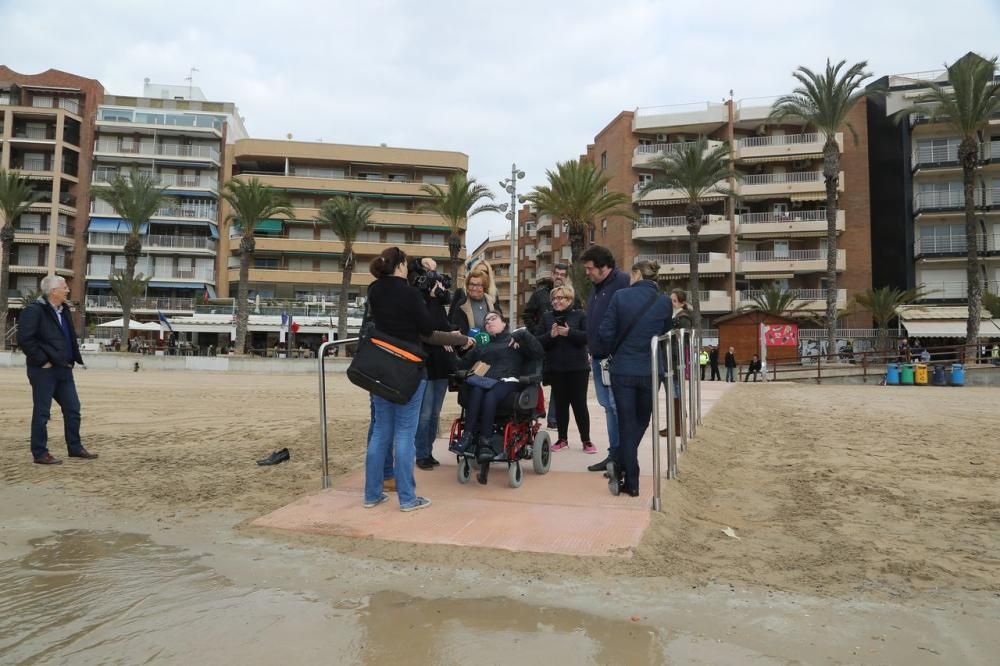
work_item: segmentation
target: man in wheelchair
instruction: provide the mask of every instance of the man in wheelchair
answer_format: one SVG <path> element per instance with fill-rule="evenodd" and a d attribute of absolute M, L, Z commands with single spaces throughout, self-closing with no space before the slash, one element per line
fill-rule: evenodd
<path fill-rule="evenodd" d="M 508 461 L 509 442 L 493 437 L 498 411 L 508 419 L 520 412 L 528 423 L 534 420 L 538 402 L 537 386 L 541 380 L 541 361 L 545 353 L 536 338 L 523 328 L 511 333 L 502 315 L 493 311 L 485 317 L 484 326 L 491 339 L 489 343 L 469 351 L 459 362 L 459 373 L 453 376 L 452 388 L 458 390 L 460 403 L 463 407 L 463 416 L 456 425 L 461 431 L 461 436 L 456 438 L 455 427 L 449 449 L 461 458 L 472 456 L 480 463 L 480 482 L 485 483 L 489 463 L 495 461 Z M 529 392 L 530 387 L 535 387 L 535 393 Z"/>

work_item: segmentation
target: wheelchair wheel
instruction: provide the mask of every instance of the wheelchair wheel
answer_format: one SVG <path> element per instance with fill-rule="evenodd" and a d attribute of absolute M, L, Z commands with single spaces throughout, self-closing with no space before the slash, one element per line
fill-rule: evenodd
<path fill-rule="evenodd" d="M 516 461 L 512 463 L 508 463 L 508 477 L 510 488 L 517 488 L 522 485 L 523 477 L 520 463 Z"/>
<path fill-rule="evenodd" d="M 457 466 L 457 479 L 460 484 L 466 484 L 471 478 L 472 471 L 469 459 L 463 456 Z"/>
<path fill-rule="evenodd" d="M 534 472 L 540 475 L 545 474 L 550 470 L 551 456 L 550 434 L 545 430 L 539 430 L 534 441 L 532 451 L 532 459 Z"/>

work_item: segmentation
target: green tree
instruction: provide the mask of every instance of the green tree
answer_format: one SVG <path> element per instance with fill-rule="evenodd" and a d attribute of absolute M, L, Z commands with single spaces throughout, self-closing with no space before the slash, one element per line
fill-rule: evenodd
<path fill-rule="evenodd" d="M 257 177 L 245 181 L 233 179 L 225 183 L 221 196 L 227 202 L 231 210 L 226 219 L 241 238 L 239 251 L 240 261 L 238 289 L 236 301 L 236 329 L 235 354 L 245 354 L 248 314 L 248 291 L 249 269 L 255 250 L 255 230 L 262 221 L 278 216 L 293 218 L 294 214 L 285 193 L 266 187 Z"/>
<path fill-rule="evenodd" d="M 978 256 L 979 246 L 975 212 L 975 176 L 981 164 L 981 148 L 984 132 L 1000 111 L 1000 81 L 994 78 L 998 60 L 995 56 L 989 60 L 970 52 L 947 67 L 948 81 L 945 85 L 927 81 L 928 91 L 917 98 L 915 107 L 900 112 L 896 117 L 900 120 L 917 111 L 927 111 L 932 120 L 947 122 L 960 136 L 957 157 L 962 170 L 964 197 L 968 315 L 966 345 L 974 345 L 978 343 L 983 301 L 983 288 Z M 981 196 L 988 197 L 988 192 L 983 191 Z"/>
<path fill-rule="evenodd" d="M 987 291 L 983 293 L 983 306 L 990 314 L 992 318 L 1000 318 L 1000 296 Z"/>
<path fill-rule="evenodd" d="M 21 177 L 17 172 L 0 170 L 0 212 L 3 216 L 3 224 L 0 228 L 0 352 L 6 349 L 7 320 L 9 305 L 9 268 L 15 234 L 15 223 L 18 217 L 43 196 L 31 188 L 27 179 Z"/>
<path fill-rule="evenodd" d="M 697 329 L 701 329 L 701 316 L 699 292 L 699 264 L 698 259 L 699 233 L 707 218 L 699 201 L 712 193 L 733 195 L 722 183 L 728 179 L 738 177 L 731 165 L 729 144 L 725 143 L 711 150 L 708 149 L 708 142 L 706 136 L 699 136 L 696 140 L 675 150 L 670 150 L 650 163 L 649 167 L 663 172 L 656 176 L 639 191 L 642 196 L 656 189 L 675 189 L 683 191 L 687 199 L 685 210 L 686 228 L 689 234 L 689 301 L 692 305 L 693 320 Z"/>
<path fill-rule="evenodd" d="M 876 340 L 876 348 L 881 351 L 888 351 L 888 327 L 890 322 L 898 316 L 897 311 L 899 307 L 912 303 L 924 297 L 926 293 L 923 286 L 905 290 L 889 287 L 884 287 L 877 289 L 870 288 L 863 292 L 855 295 L 854 300 L 857 305 L 870 312 L 878 330 Z"/>
<path fill-rule="evenodd" d="M 158 181 L 154 175 L 133 169 L 129 175 L 118 174 L 108 186 L 95 187 L 93 191 L 95 196 L 111 205 L 117 215 L 123 219 L 127 228 L 127 237 L 123 249 L 126 264 L 123 273 L 131 282 L 135 277 L 135 268 L 142 251 L 142 234 L 152 216 L 166 203 L 172 199 L 165 194 L 166 187 L 158 187 Z M 122 307 L 123 329 L 122 340 L 127 342 L 129 335 L 129 324 L 133 300 L 137 295 L 126 289 L 118 298 Z"/>
<path fill-rule="evenodd" d="M 475 178 L 468 178 L 466 173 L 458 172 L 449 177 L 446 187 L 435 184 L 425 184 L 419 189 L 430 197 L 430 201 L 418 207 L 418 212 L 434 212 L 444 218 L 449 224 L 448 244 L 452 269 L 453 280 L 457 283 L 460 250 L 463 242 L 463 233 L 468 219 L 482 212 L 499 212 L 501 207 L 492 203 L 480 203 L 495 201 L 495 195 L 484 185 L 477 182 Z"/>
<path fill-rule="evenodd" d="M 342 261 L 343 276 L 338 306 L 338 337 L 343 340 L 347 337 L 347 316 L 348 292 L 355 264 L 353 246 L 359 233 L 369 225 L 374 207 L 355 197 L 335 197 L 324 202 L 316 219 L 318 223 L 332 230 L 343 244 Z"/>
<path fill-rule="evenodd" d="M 631 200 L 626 194 L 606 190 L 611 179 L 587 160 L 572 160 L 557 163 L 555 171 L 546 170 L 547 185 L 537 187 L 525 197 L 535 207 L 538 215 L 550 215 L 555 223 L 567 223 L 571 250 L 571 260 L 575 267 L 584 250 L 596 219 L 611 216 L 622 216 L 632 220 L 636 217 L 631 207 Z"/>
<path fill-rule="evenodd" d="M 872 75 L 865 71 L 868 62 L 863 61 L 845 68 L 846 60 L 833 65 L 828 58 L 824 72 L 816 72 L 801 66 L 792 74 L 799 84 L 791 94 L 778 97 L 770 114 L 770 121 L 781 122 L 787 119 L 800 120 L 825 134 L 822 172 L 825 180 L 827 229 L 827 277 L 826 322 L 828 349 L 836 349 L 835 341 L 837 318 L 837 231 L 838 193 L 841 151 L 836 139 L 836 133 L 842 127 L 847 127 L 857 143 L 858 132 L 848 120 L 849 114 L 860 101 L 877 91 L 864 89 L 863 82 Z"/>
<path fill-rule="evenodd" d="M 140 297 L 145 293 L 152 276 L 144 276 L 142 271 L 131 277 L 123 273 L 113 273 L 109 279 L 109 286 L 112 293 L 120 304 L 126 303 L 133 304 L 136 298 Z M 129 321 L 127 317 L 123 317 L 123 332 L 122 343 L 124 348 L 128 349 L 128 325 Z"/>
<path fill-rule="evenodd" d="M 757 312 L 773 316 L 793 318 L 808 318 L 812 315 L 806 310 L 807 304 L 799 300 L 795 290 L 786 290 L 775 284 L 766 288 L 759 293 L 752 296 L 752 302 L 742 308 L 746 312 Z"/>

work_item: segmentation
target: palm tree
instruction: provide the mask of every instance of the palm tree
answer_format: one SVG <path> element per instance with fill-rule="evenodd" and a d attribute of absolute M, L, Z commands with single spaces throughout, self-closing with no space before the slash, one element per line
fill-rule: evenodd
<path fill-rule="evenodd" d="M 112 293 L 120 304 L 126 303 L 132 304 L 136 298 L 145 293 L 152 276 L 144 276 L 142 272 L 138 272 L 133 278 L 123 273 L 113 273 L 109 279 L 109 286 Z M 123 317 L 123 339 L 127 349 L 128 341 L 128 318 Z"/>
<path fill-rule="evenodd" d="M 987 291 L 983 293 L 983 307 L 990 313 L 992 318 L 1000 318 L 1000 296 Z"/>
<path fill-rule="evenodd" d="M 752 302 L 741 309 L 747 312 L 753 312 L 780 317 L 796 318 L 810 316 L 806 309 L 807 305 L 803 302 L 795 302 L 800 299 L 795 291 L 784 289 L 777 285 L 773 285 L 764 289 L 761 293 L 752 296 Z"/>
<path fill-rule="evenodd" d="M 285 193 L 265 187 L 258 178 L 252 178 L 246 181 L 233 179 L 225 183 L 221 196 L 229 205 L 232 210 L 226 218 L 241 237 L 239 252 L 240 262 L 238 292 L 236 302 L 236 331 L 235 352 L 241 355 L 245 353 L 248 313 L 247 293 L 248 289 L 249 267 L 255 251 L 255 230 L 261 221 L 280 215 L 290 218 L 295 217 Z"/>
<path fill-rule="evenodd" d="M 640 189 L 640 196 L 657 189 L 677 189 L 683 191 L 688 200 L 685 209 L 686 227 L 689 234 L 689 294 L 696 330 L 701 328 L 699 288 L 698 237 L 700 230 L 706 221 L 704 212 L 699 200 L 713 193 L 732 195 L 720 182 L 738 176 L 731 166 L 729 144 L 725 143 L 709 151 L 706 136 L 700 136 L 694 141 L 653 160 L 649 166 L 663 172 Z"/>
<path fill-rule="evenodd" d="M 0 352 L 6 349 L 7 318 L 8 314 L 9 265 L 15 236 L 14 224 L 18 217 L 34 203 L 41 199 L 42 195 L 33 190 L 25 179 L 15 172 L 0 170 L 0 211 L 3 215 L 3 225 L 0 229 Z"/>
<path fill-rule="evenodd" d="M 482 212 L 500 212 L 502 208 L 492 203 L 479 203 L 485 200 L 491 202 L 495 200 L 495 195 L 484 185 L 478 183 L 475 178 L 468 178 L 464 172 L 458 172 L 449 177 L 446 188 L 436 184 L 423 184 L 420 189 L 432 199 L 428 202 L 418 207 L 418 212 L 433 211 L 448 221 L 450 233 L 448 239 L 448 244 L 452 268 L 452 278 L 457 283 L 460 250 L 462 246 L 462 231 L 468 219 Z"/>
<path fill-rule="evenodd" d="M 94 196 L 110 204 L 117 215 L 123 219 L 127 225 L 127 238 L 123 248 L 126 264 L 123 275 L 131 281 L 135 276 L 135 268 L 142 251 L 141 237 L 151 218 L 170 198 L 165 193 L 166 188 L 157 186 L 157 179 L 151 174 L 133 169 L 128 177 L 119 173 L 108 186 L 95 188 Z M 123 327 L 122 340 L 127 343 L 129 336 L 129 323 L 134 295 L 132 291 L 126 289 L 119 297 L 123 315 Z"/>
<path fill-rule="evenodd" d="M 846 60 L 833 65 L 828 58 L 825 71 L 817 73 L 805 67 L 799 67 L 792 75 L 800 84 L 791 94 L 778 97 L 768 120 L 779 122 L 788 119 L 796 119 L 816 128 L 826 136 L 823 152 L 823 172 L 826 194 L 827 240 L 827 280 L 826 321 L 828 349 L 834 349 L 837 319 L 837 232 L 838 192 L 841 152 L 835 136 L 843 125 L 849 129 L 857 144 L 858 132 L 847 119 L 850 112 L 860 101 L 876 91 L 868 91 L 861 85 L 871 74 L 865 71 L 866 60 L 845 68 Z"/>
<path fill-rule="evenodd" d="M 578 263 L 597 218 L 612 216 L 620 216 L 635 219 L 630 198 L 624 193 L 608 191 L 609 177 L 587 160 L 571 160 L 557 163 L 555 172 L 546 169 L 547 185 L 537 187 L 524 198 L 536 207 L 537 215 L 550 215 L 556 222 L 561 221 L 567 225 L 571 251 L 571 260 L 574 265 Z"/>
<path fill-rule="evenodd" d="M 366 228 L 370 222 L 374 207 L 355 197 L 335 197 L 324 202 L 315 221 L 332 230 L 343 243 L 342 262 L 343 275 L 338 307 L 338 335 L 341 340 L 346 339 L 347 329 L 347 309 L 348 291 L 355 263 L 353 246 L 358 234 Z"/>
<path fill-rule="evenodd" d="M 912 303 L 922 298 L 926 295 L 925 289 L 921 286 L 903 291 L 892 287 L 884 287 L 877 289 L 868 288 L 865 292 L 856 294 L 854 298 L 855 303 L 869 311 L 876 323 L 878 329 L 876 343 L 876 348 L 882 351 L 888 350 L 888 325 L 897 315 L 898 307 Z"/>
<path fill-rule="evenodd" d="M 969 53 L 947 67 L 948 77 L 947 87 L 933 82 L 926 82 L 929 90 L 914 102 L 919 105 L 929 105 L 929 114 L 932 120 L 944 120 L 961 136 L 956 156 L 962 169 L 963 180 L 967 262 L 966 261 L 968 313 L 966 346 L 978 344 L 982 307 L 983 292 L 979 266 L 978 249 L 979 245 L 975 217 L 975 176 L 980 164 L 980 148 L 984 133 L 992 119 L 1000 112 L 1000 80 L 994 78 L 998 60 L 996 56 L 988 60 L 974 53 Z M 918 110 L 924 111 L 927 106 L 907 109 L 897 114 L 897 119 L 901 119 Z"/>

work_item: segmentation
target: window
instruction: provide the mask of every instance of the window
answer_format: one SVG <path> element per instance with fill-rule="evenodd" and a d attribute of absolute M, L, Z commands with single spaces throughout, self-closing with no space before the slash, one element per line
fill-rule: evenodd
<path fill-rule="evenodd" d="M 603 219 L 605 220 L 602 220 L 602 239 L 606 239 L 608 226 L 607 219 Z"/>
<path fill-rule="evenodd" d="M 608 160 L 607 159 L 607 152 L 605 151 L 601 153 L 601 155 L 600 159 L 601 169 L 607 169 Z"/>
<path fill-rule="evenodd" d="M 313 262 L 312 258 L 293 257 L 288 259 L 288 270 L 305 271 L 313 271 Z"/>
<path fill-rule="evenodd" d="M 653 209 L 642 209 L 642 207 L 639 211 L 640 222 L 645 223 L 651 223 L 653 216 Z"/>
<path fill-rule="evenodd" d="M 421 174 L 421 182 L 429 184 L 437 184 L 442 185 L 447 183 L 447 180 L 445 176 L 436 174 Z"/>
<path fill-rule="evenodd" d="M 645 186 L 652 182 L 653 178 L 653 174 L 644 174 L 639 174 L 639 186 L 640 188 Z M 607 194 L 607 187 L 604 188 L 604 193 Z"/>
<path fill-rule="evenodd" d="M 288 239 L 307 240 L 312 240 L 314 237 L 314 232 L 313 227 L 301 225 L 288 225 Z"/>
<path fill-rule="evenodd" d="M 279 267 L 277 258 L 272 258 L 254 257 L 254 268 L 272 269 L 276 269 Z"/>
<path fill-rule="evenodd" d="M 774 257 L 787 259 L 789 256 L 789 242 L 786 240 L 776 240 L 774 243 Z"/>

